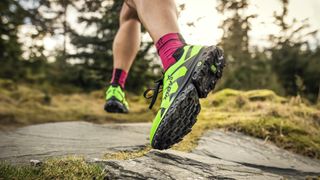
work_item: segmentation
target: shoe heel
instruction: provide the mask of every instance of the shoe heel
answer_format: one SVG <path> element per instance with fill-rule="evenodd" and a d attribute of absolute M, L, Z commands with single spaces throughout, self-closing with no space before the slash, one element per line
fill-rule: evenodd
<path fill-rule="evenodd" d="M 112 98 L 112 99 L 109 100 L 105 103 L 104 108 L 105 111 L 111 113 L 128 113 L 128 109 L 125 107 L 118 101 Z"/>
<path fill-rule="evenodd" d="M 211 46 L 206 48 L 200 58 L 201 59 L 196 66 L 194 73 L 192 77 L 192 82 L 196 88 L 199 96 L 201 98 L 206 98 L 210 91 L 213 90 L 218 80 L 221 78 L 224 66 L 225 66 L 225 62 L 222 50 L 215 46 Z"/>

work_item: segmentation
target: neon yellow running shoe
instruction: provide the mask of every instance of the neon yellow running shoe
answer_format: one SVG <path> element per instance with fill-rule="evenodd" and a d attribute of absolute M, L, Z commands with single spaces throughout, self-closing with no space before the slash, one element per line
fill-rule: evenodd
<path fill-rule="evenodd" d="M 173 56 L 177 59 L 177 62 L 170 67 L 165 73 L 163 79 L 157 81 L 156 88 L 147 90 L 144 95 L 147 98 L 152 98 L 150 106 L 151 109 L 156 100 L 158 92 L 163 89 L 162 101 L 158 112 L 153 122 L 150 134 L 150 142 L 152 147 L 160 150 L 169 148 L 174 144 L 182 140 L 182 138 L 190 132 L 192 127 L 195 123 L 201 108 L 199 102 L 199 98 L 205 98 L 211 90 L 213 90 L 217 82 L 221 77 L 225 63 L 222 50 L 214 46 L 207 47 L 199 46 L 191 46 L 187 45 L 178 50 Z"/>
<path fill-rule="evenodd" d="M 129 107 L 127 102 L 125 98 L 125 94 L 122 89 L 119 85 L 110 85 L 110 86 L 106 92 L 106 103 L 104 107 L 104 109 L 106 112 L 115 113 L 128 113 Z"/>

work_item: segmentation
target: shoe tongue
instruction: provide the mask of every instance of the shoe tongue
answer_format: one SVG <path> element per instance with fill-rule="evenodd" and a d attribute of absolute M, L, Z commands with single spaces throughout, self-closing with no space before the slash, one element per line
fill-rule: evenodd
<path fill-rule="evenodd" d="M 184 52 L 184 46 L 183 46 L 179 48 L 173 53 L 175 54 L 171 55 L 174 57 L 177 62 L 182 56 Z"/>
<path fill-rule="evenodd" d="M 121 85 L 118 85 L 120 84 L 114 83 L 109 84 L 113 87 L 117 87 Z"/>

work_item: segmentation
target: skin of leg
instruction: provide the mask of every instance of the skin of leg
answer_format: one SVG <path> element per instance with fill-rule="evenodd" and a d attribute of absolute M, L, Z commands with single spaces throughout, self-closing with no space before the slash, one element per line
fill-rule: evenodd
<path fill-rule="evenodd" d="M 139 18 L 144 26 L 147 30 L 152 38 L 155 43 L 164 35 L 170 33 L 179 33 L 178 20 L 178 14 L 176 6 L 174 0 L 126 0 L 127 5 L 133 8 L 137 11 Z"/>
<path fill-rule="evenodd" d="M 129 72 L 131 66 L 136 56 L 140 46 L 141 40 L 141 24 L 138 17 L 136 10 L 130 7 L 125 3 L 124 3 L 121 10 L 120 15 L 120 26 L 113 43 L 113 50 L 114 56 L 113 58 L 114 68 L 118 68 L 123 70 L 127 72 Z"/>

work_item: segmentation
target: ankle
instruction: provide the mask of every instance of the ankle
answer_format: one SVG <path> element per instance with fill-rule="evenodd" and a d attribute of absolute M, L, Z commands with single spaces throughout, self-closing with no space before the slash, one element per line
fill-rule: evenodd
<path fill-rule="evenodd" d="M 117 68 L 116 68 L 114 69 L 113 70 L 112 79 L 111 81 L 111 85 L 114 86 L 118 85 L 123 89 L 124 89 L 127 76 L 127 72 L 121 69 Z"/>
<path fill-rule="evenodd" d="M 185 42 L 181 34 L 177 33 L 170 33 L 161 37 L 156 44 L 156 47 L 159 55 L 161 59 L 164 70 L 165 71 L 177 61 L 177 60 L 174 56 L 174 55 L 177 51 L 179 49 L 185 45 Z"/>

